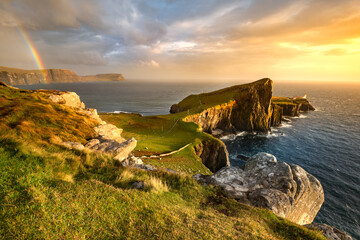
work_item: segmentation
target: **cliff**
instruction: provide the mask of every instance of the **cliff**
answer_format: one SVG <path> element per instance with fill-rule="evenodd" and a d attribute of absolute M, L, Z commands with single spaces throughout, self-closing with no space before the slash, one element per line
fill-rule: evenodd
<path fill-rule="evenodd" d="M 67 83 L 76 82 L 99 81 L 120 81 L 125 79 L 121 74 L 102 74 L 87 76 L 79 76 L 74 72 L 70 70 L 64 69 L 55 69 L 33 70 L 28 70 L 18 69 L 14 68 L 0 67 L 0 80 L 7 84 L 12 85 L 28 85 L 32 84 L 55 83 Z"/>
<path fill-rule="evenodd" d="M 171 113 L 186 112 L 187 116 L 184 117 L 184 121 L 190 122 L 194 122 L 200 125 L 203 131 L 211 133 L 213 129 L 221 129 L 225 131 L 265 131 L 270 130 L 273 108 L 271 104 L 272 90 L 273 83 L 271 79 L 265 78 L 252 83 L 230 87 L 213 92 L 196 95 L 191 95 L 187 97 L 179 103 L 172 105 L 170 111 Z"/>
<path fill-rule="evenodd" d="M 299 116 L 301 111 L 316 110 L 305 97 L 298 97 L 294 98 L 284 97 L 272 97 L 273 81 L 267 78 L 265 78 L 248 84 L 234 86 L 222 89 L 217 91 L 195 95 L 190 95 L 177 104 L 172 105 L 170 109 L 170 113 L 178 113 L 182 112 L 184 116 L 183 120 L 187 122 L 195 122 L 206 132 L 211 133 L 216 129 L 220 129 L 228 133 L 239 131 L 269 131 L 271 126 L 277 126 L 281 124 L 283 116 Z"/>

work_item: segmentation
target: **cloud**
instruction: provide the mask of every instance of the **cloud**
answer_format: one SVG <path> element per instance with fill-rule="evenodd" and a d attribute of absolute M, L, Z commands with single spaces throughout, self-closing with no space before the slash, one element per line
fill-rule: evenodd
<path fill-rule="evenodd" d="M 0 4 L 0 36 L 2 36 L 0 49 L 4 53 L 0 57 L 0 64 L 13 63 L 26 67 L 31 61 L 31 55 L 25 53 L 26 47 L 15 27 L 19 26 L 27 32 L 48 67 L 69 66 L 75 70 L 96 72 L 100 69 L 116 69 L 120 66 L 127 66 L 128 74 L 138 75 L 141 69 L 157 71 L 158 75 L 173 76 L 173 72 L 199 76 L 227 73 L 231 76 L 251 75 L 258 69 L 263 69 L 265 73 L 282 65 L 282 61 L 295 61 L 302 57 L 323 55 L 340 57 L 352 52 L 354 56 L 358 53 L 350 50 L 359 46 L 355 40 L 360 38 L 360 6 L 357 0 L 274 0 L 145 0 L 124 0 L 120 1 L 108 0 L 99 1 L 95 0 L 3 0 Z"/>

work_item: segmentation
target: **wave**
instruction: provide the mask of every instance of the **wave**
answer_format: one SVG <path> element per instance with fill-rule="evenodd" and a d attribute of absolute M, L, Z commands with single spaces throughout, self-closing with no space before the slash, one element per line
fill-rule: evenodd
<path fill-rule="evenodd" d="M 219 139 L 223 140 L 234 140 L 238 137 L 243 136 L 249 133 L 245 132 L 246 131 L 240 131 L 242 132 L 238 132 L 235 134 L 231 134 L 223 136 Z"/>
<path fill-rule="evenodd" d="M 288 123 L 281 123 L 281 125 L 277 127 L 280 128 L 288 128 L 292 127 L 292 125 Z"/>

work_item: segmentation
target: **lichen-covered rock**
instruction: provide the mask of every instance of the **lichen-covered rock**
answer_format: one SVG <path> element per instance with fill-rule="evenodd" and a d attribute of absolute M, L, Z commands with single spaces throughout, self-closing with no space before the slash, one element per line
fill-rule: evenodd
<path fill-rule="evenodd" d="M 259 207 L 267 208 L 280 216 L 302 225 L 311 223 L 319 210 L 324 200 L 324 194 L 323 189 L 319 181 L 300 167 L 296 165 L 290 165 L 284 162 L 278 162 L 274 155 L 264 153 L 260 153 L 248 159 L 243 169 L 239 167 L 225 167 L 211 176 L 201 175 L 194 176 L 194 178 L 202 183 L 220 186 L 228 197 L 236 199 L 244 203 Z"/>
<path fill-rule="evenodd" d="M 134 138 L 131 138 L 126 141 L 119 143 L 119 142 L 115 140 L 107 139 L 99 138 L 101 139 L 93 139 L 88 142 L 85 146 L 87 149 L 98 151 L 112 155 L 115 159 L 121 162 L 127 158 L 131 152 L 135 149 L 137 142 Z"/>
<path fill-rule="evenodd" d="M 322 232 L 327 239 L 332 240 L 352 240 L 352 237 L 343 232 L 336 228 L 328 225 L 327 224 L 317 223 L 314 223 L 306 225 L 307 228 L 318 230 Z"/>
<path fill-rule="evenodd" d="M 56 103 L 63 104 L 72 107 L 82 109 L 86 108 L 83 102 L 81 102 L 80 97 L 74 92 L 69 92 L 55 91 L 51 94 L 49 95 L 49 99 Z"/>
<path fill-rule="evenodd" d="M 121 137 L 122 129 L 116 127 L 115 125 L 111 124 L 101 124 L 101 125 L 94 127 L 95 132 L 97 133 L 98 137 L 105 139 L 114 140 L 120 142 L 120 143 L 125 141 L 125 139 Z"/>

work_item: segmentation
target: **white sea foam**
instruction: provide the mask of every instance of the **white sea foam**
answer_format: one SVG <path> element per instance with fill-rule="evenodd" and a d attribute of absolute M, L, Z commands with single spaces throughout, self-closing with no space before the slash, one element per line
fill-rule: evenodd
<path fill-rule="evenodd" d="M 292 125 L 288 123 L 280 123 L 282 124 L 278 127 L 281 128 L 288 128 L 292 127 Z"/>
<path fill-rule="evenodd" d="M 235 134 L 231 134 L 229 135 L 223 136 L 219 139 L 224 140 L 235 140 L 236 139 L 236 135 Z"/>
<path fill-rule="evenodd" d="M 243 131 L 242 132 L 238 132 L 236 133 L 236 137 L 243 136 L 247 134 L 247 132 Z"/>

